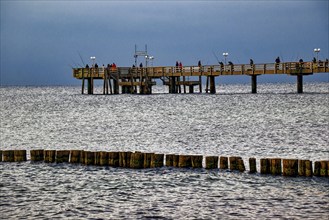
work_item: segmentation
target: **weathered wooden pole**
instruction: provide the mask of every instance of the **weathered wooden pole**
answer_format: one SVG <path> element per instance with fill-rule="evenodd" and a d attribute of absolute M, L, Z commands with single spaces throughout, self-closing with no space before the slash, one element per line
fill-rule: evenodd
<path fill-rule="evenodd" d="M 63 162 L 67 163 L 69 162 L 70 152 L 69 150 L 58 150 L 60 151 L 56 151 L 56 163 L 65 163 Z"/>
<path fill-rule="evenodd" d="M 95 165 L 95 152 L 88 151 L 84 151 L 85 159 L 84 161 L 85 165 Z"/>
<path fill-rule="evenodd" d="M 38 149 L 40 150 L 30 150 L 30 155 L 31 161 L 35 162 L 44 161 L 44 150 L 42 149 Z"/>
<path fill-rule="evenodd" d="M 202 165 L 203 160 L 203 156 L 201 155 L 192 155 L 191 158 L 191 163 L 193 168 L 200 168 L 204 167 Z"/>
<path fill-rule="evenodd" d="M 151 168 L 151 164 L 152 156 L 154 153 L 144 153 L 144 160 L 143 167 L 146 168 Z"/>
<path fill-rule="evenodd" d="M 207 156 L 205 160 L 206 160 L 206 167 L 204 168 L 209 169 L 218 169 L 218 156 Z"/>
<path fill-rule="evenodd" d="M 251 81 L 252 93 L 257 93 L 257 75 L 251 75 Z"/>
<path fill-rule="evenodd" d="M 144 168 L 144 153 L 139 152 L 135 152 L 131 154 L 130 163 L 130 168 L 136 169 L 140 169 Z"/>
<path fill-rule="evenodd" d="M 4 150 L 3 153 L 3 162 L 13 162 L 15 161 L 14 154 L 14 150 Z"/>
<path fill-rule="evenodd" d="M 82 83 L 81 94 L 84 94 L 85 80 L 86 79 L 82 78 Z"/>
<path fill-rule="evenodd" d="M 321 177 L 325 177 L 328 176 L 327 171 L 328 173 L 327 161 L 320 161 L 320 175 Z"/>
<path fill-rule="evenodd" d="M 238 160 L 242 158 L 241 157 L 237 157 L 233 156 L 234 157 L 229 157 L 230 169 L 230 170 L 234 171 L 232 170 L 239 170 L 238 165 Z"/>
<path fill-rule="evenodd" d="M 185 78 L 187 77 L 183 76 L 183 90 L 185 94 L 186 92 L 186 87 L 185 80 L 186 82 Z"/>
<path fill-rule="evenodd" d="M 108 166 L 109 164 L 109 152 L 101 151 L 99 154 L 99 165 L 102 166 Z"/>
<path fill-rule="evenodd" d="M 300 74 L 297 74 L 297 93 L 303 93 L 303 76 L 300 72 Z"/>
<path fill-rule="evenodd" d="M 270 173 L 273 175 L 281 175 L 282 173 L 281 159 L 279 158 L 274 158 L 270 159 Z"/>
<path fill-rule="evenodd" d="M 304 176 L 311 177 L 313 175 L 312 162 L 313 161 L 307 160 L 298 160 L 298 175 L 300 176 Z"/>
<path fill-rule="evenodd" d="M 282 171 L 283 176 L 291 176 L 293 177 L 298 175 L 298 160 L 296 159 L 283 159 L 283 173 Z"/>
<path fill-rule="evenodd" d="M 120 167 L 129 168 L 130 166 L 130 161 L 132 152 L 119 152 L 119 165 Z"/>
<path fill-rule="evenodd" d="M 220 169 L 228 169 L 228 157 L 225 157 L 221 156 L 220 159 Z"/>
<path fill-rule="evenodd" d="M 163 167 L 164 163 L 164 154 L 152 154 L 151 157 L 151 168 Z"/>
<path fill-rule="evenodd" d="M 191 156 L 187 155 L 179 155 L 179 158 L 178 167 L 183 168 L 187 168 L 192 167 Z"/>
<path fill-rule="evenodd" d="M 175 155 L 171 154 L 169 154 L 164 157 L 166 158 L 165 161 L 166 161 L 165 165 L 169 167 L 172 167 L 173 165 L 173 156 Z"/>
<path fill-rule="evenodd" d="M 319 161 L 315 161 L 314 166 L 314 176 L 320 177 L 318 176 L 320 176 L 321 164 Z"/>
<path fill-rule="evenodd" d="M 257 171 L 256 162 L 256 158 L 249 158 L 249 172 L 252 173 L 256 173 Z"/>
<path fill-rule="evenodd" d="M 237 167 L 240 172 L 244 172 L 246 170 L 245 167 L 243 160 L 241 157 L 238 157 L 237 162 Z"/>
<path fill-rule="evenodd" d="M 14 150 L 14 158 L 15 162 L 22 162 L 27 160 L 26 154 L 26 150 Z"/>
<path fill-rule="evenodd" d="M 215 76 L 209 76 L 210 82 L 210 92 L 211 94 L 215 94 L 216 93 L 215 80 Z"/>
<path fill-rule="evenodd" d="M 2 152 L 4 151 L 0 150 L 0 162 L 2 162 L 2 155 L 3 153 Z"/>
<path fill-rule="evenodd" d="M 109 152 L 109 166 L 114 167 L 119 167 L 120 163 L 119 162 L 119 152 Z"/>
<path fill-rule="evenodd" d="M 54 163 L 56 158 L 56 150 L 46 150 L 44 151 L 45 155 L 44 159 L 45 163 Z"/>
<path fill-rule="evenodd" d="M 173 155 L 173 167 L 179 167 L 179 155 Z"/>
<path fill-rule="evenodd" d="M 199 76 L 199 93 L 202 93 L 202 76 Z"/>
<path fill-rule="evenodd" d="M 81 163 L 82 151 L 80 150 L 71 150 L 70 153 L 70 163 Z"/>
<path fill-rule="evenodd" d="M 270 162 L 268 158 L 263 158 L 261 159 L 260 160 L 260 173 L 263 174 L 270 174 Z"/>

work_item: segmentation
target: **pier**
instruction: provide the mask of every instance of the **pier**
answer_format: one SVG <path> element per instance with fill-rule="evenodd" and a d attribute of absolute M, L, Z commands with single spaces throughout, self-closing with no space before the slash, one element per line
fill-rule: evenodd
<path fill-rule="evenodd" d="M 207 65 L 201 66 L 188 66 L 178 67 L 174 66 L 158 67 L 114 67 L 82 68 L 73 68 L 73 77 L 82 81 L 81 93 L 85 94 L 85 82 L 87 82 L 87 94 L 94 94 L 94 80 L 103 80 L 103 94 L 110 94 L 129 93 L 134 94 L 138 93 L 143 94 L 152 94 L 152 87 L 158 82 L 162 83 L 168 87 L 169 93 L 194 93 L 194 87 L 198 87 L 201 94 L 203 90 L 202 83 L 204 77 L 206 81 L 206 87 L 203 92 L 214 94 L 216 93 L 216 77 L 232 75 L 245 75 L 250 77 L 251 81 L 251 93 L 257 93 L 257 77 L 263 75 L 270 74 L 275 75 L 280 74 L 284 74 L 296 77 L 297 87 L 297 93 L 303 93 L 303 76 L 329 72 L 329 66 L 328 61 L 320 61 L 316 62 L 290 62 L 278 63 L 256 64 Z"/>

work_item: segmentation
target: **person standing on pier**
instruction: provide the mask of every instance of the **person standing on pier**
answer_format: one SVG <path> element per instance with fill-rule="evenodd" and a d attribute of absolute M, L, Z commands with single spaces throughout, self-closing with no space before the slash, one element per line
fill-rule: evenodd
<path fill-rule="evenodd" d="M 280 58 L 278 56 L 275 61 L 278 65 L 280 62 Z"/>

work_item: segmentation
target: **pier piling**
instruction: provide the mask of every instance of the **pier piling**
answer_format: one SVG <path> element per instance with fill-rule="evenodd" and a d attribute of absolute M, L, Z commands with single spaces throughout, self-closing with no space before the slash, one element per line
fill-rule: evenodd
<path fill-rule="evenodd" d="M 192 167 L 191 156 L 187 155 L 179 155 L 179 158 L 178 167 L 183 168 L 187 168 Z"/>
<path fill-rule="evenodd" d="M 251 75 L 251 81 L 252 93 L 257 93 L 257 75 Z"/>
<path fill-rule="evenodd" d="M 109 164 L 109 152 L 101 151 L 99 154 L 99 165 L 102 166 L 108 166 Z"/>
<path fill-rule="evenodd" d="M 164 154 L 152 154 L 151 157 L 151 168 L 163 167 L 164 163 Z"/>
<path fill-rule="evenodd" d="M 0 150 L 0 162 L 2 162 L 2 152 L 4 151 Z"/>
<path fill-rule="evenodd" d="M 151 164 L 152 156 L 154 153 L 144 153 L 144 158 L 143 167 L 146 168 L 151 168 Z"/>
<path fill-rule="evenodd" d="M 328 169 L 327 165 L 327 161 L 320 161 L 320 176 L 323 177 L 327 176 Z"/>
<path fill-rule="evenodd" d="M 130 168 L 136 169 L 140 169 L 144 168 L 144 154 L 140 152 L 135 152 L 131 154 L 130 163 Z"/>
<path fill-rule="evenodd" d="M 303 93 L 303 75 L 302 74 L 298 74 L 297 77 L 297 93 Z"/>
<path fill-rule="evenodd" d="M 95 165 L 95 152 L 87 151 L 85 151 L 84 156 L 85 154 L 84 164 L 87 165 Z"/>
<path fill-rule="evenodd" d="M 281 175 L 282 173 L 281 159 L 279 158 L 273 158 L 275 159 L 270 159 L 270 173 L 273 175 Z"/>
<path fill-rule="evenodd" d="M 82 163 L 81 157 L 82 159 L 83 155 L 82 157 L 82 151 L 80 150 L 71 150 L 70 155 L 70 163 Z"/>
<path fill-rule="evenodd" d="M 119 152 L 109 152 L 109 166 L 114 167 L 118 167 L 120 166 L 119 157 Z"/>

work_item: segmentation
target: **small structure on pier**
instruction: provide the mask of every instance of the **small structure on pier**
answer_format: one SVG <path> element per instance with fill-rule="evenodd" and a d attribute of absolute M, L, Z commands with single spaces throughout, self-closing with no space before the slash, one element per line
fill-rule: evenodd
<path fill-rule="evenodd" d="M 303 76 L 310 75 L 317 73 L 322 73 L 329 72 L 329 66 L 328 61 L 323 62 L 320 61 L 316 62 L 291 62 L 279 63 L 257 64 L 206 65 L 205 66 L 163 67 L 111 67 L 89 68 L 73 68 L 73 77 L 82 80 L 82 94 L 84 94 L 85 88 L 85 82 L 87 79 L 87 94 L 93 94 L 94 88 L 94 80 L 103 80 L 103 94 L 119 94 L 120 88 L 122 93 L 129 93 L 152 94 L 152 86 L 156 85 L 156 79 L 161 79 L 165 85 L 169 86 L 169 93 L 187 93 L 186 87 L 189 87 L 189 93 L 194 93 L 194 86 L 199 86 L 199 91 L 202 92 L 202 77 L 206 77 L 206 87 L 205 91 L 213 94 L 216 93 L 215 81 L 215 77 L 229 75 L 246 75 L 251 77 L 251 93 L 257 93 L 257 76 L 268 74 L 285 74 L 297 77 L 297 93 L 303 93 Z M 189 77 L 199 78 L 197 80 L 189 81 Z"/>

